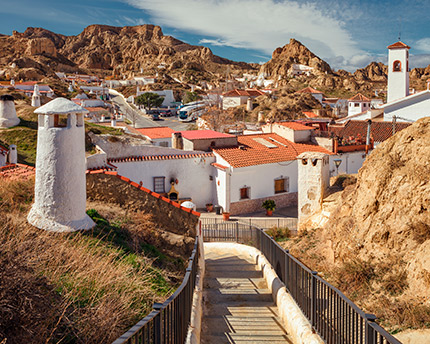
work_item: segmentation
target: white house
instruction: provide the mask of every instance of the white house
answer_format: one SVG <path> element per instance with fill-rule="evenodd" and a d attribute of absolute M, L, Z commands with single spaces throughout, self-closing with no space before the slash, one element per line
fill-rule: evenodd
<path fill-rule="evenodd" d="M 179 202 L 190 200 L 199 208 L 203 208 L 208 203 L 216 204 L 215 179 L 215 170 L 211 164 L 215 161 L 213 153 L 196 152 L 186 154 L 178 150 L 177 153 L 155 155 L 137 156 L 113 159 L 108 159 L 109 163 L 115 166 L 118 173 L 143 186 L 166 197 Z M 176 195 L 171 194 L 172 185 Z"/>
<path fill-rule="evenodd" d="M 172 147 L 172 135 L 175 131 L 172 129 L 168 127 L 164 126 L 160 127 L 153 127 L 134 129 L 136 130 L 149 140 L 150 140 L 152 144 L 156 146 L 167 147 Z"/>
<path fill-rule="evenodd" d="M 314 68 L 306 65 L 298 64 L 292 64 L 290 69 L 288 72 L 289 75 L 294 76 L 303 75 L 310 76 L 313 72 Z"/>
<path fill-rule="evenodd" d="M 245 104 L 247 104 L 248 99 L 254 99 L 259 96 L 264 95 L 265 93 L 261 91 L 256 89 L 252 89 L 244 90 L 234 89 L 234 90 L 227 92 L 222 95 L 222 105 L 224 110 L 225 110 L 232 107 L 236 107 Z"/>
<path fill-rule="evenodd" d="M 261 210 L 261 203 L 268 198 L 275 200 L 278 207 L 283 207 L 297 204 L 297 192 L 298 188 L 297 175 L 298 171 L 296 157 L 300 154 L 307 151 L 323 152 L 327 154 L 332 154 L 325 149 L 316 145 L 295 143 L 273 133 L 239 136 L 238 141 L 239 147 L 223 148 L 213 150 L 217 161 L 213 165 L 216 169 L 216 198 L 225 211 L 235 214 L 247 213 Z"/>
<path fill-rule="evenodd" d="M 173 92 L 172 90 L 164 90 L 160 91 L 140 91 L 136 93 L 136 96 L 138 96 L 145 93 L 153 93 L 158 94 L 158 95 L 163 97 L 164 99 L 162 105 L 162 107 L 170 107 L 175 106 L 175 103 L 176 101 L 174 97 Z"/>
<path fill-rule="evenodd" d="M 360 93 L 358 93 L 358 94 L 348 100 L 348 116 L 351 116 L 359 114 L 364 112 L 370 110 L 370 108 L 371 100 Z"/>
<path fill-rule="evenodd" d="M 7 160 L 8 150 L 4 147 L 0 145 L 0 167 L 5 166 L 7 164 Z"/>

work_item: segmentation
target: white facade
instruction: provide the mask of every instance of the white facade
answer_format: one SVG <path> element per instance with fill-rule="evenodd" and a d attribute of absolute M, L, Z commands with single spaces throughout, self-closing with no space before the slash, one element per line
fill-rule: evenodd
<path fill-rule="evenodd" d="M 430 116 L 430 89 L 422 92 L 411 95 L 405 98 L 401 99 L 383 105 L 379 108 L 384 110 L 384 121 L 392 121 L 394 115 L 397 121 L 412 122 L 424 117 Z"/>
<path fill-rule="evenodd" d="M 364 151 L 358 151 L 352 152 L 341 153 L 334 155 L 330 155 L 329 159 L 330 163 L 330 176 L 336 176 L 342 174 L 356 174 L 362 166 L 367 156 Z M 337 170 L 335 164 L 334 160 L 338 159 L 342 161 Z"/>
<path fill-rule="evenodd" d="M 359 114 L 370 110 L 371 109 L 370 104 L 372 103 L 365 101 L 360 101 L 354 100 L 352 101 L 348 101 L 348 116 L 351 116 Z"/>
<path fill-rule="evenodd" d="M 160 96 L 164 97 L 163 104 L 162 102 L 162 107 L 170 107 L 175 105 L 175 99 L 172 90 L 165 90 L 161 91 L 140 91 L 136 93 L 137 95 L 138 96 L 144 93 L 154 93 Z"/>
<path fill-rule="evenodd" d="M 295 130 L 284 125 L 277 123 L 271 123 L 265 125 L 261 127 L 263 133 L 274 133 L 296 143 L 305 142 L 309 142 L 311 137 L 311 133 L 314 129 L 311 127 L 309 127 L 309 130 Z"/>
<path fill-rule="evenodd" d="M 4 96 L 0 96 L 0 128 L 9 128 L 17 125 L 20 123 L 20 119 L 18 118 L 16 113 L 14 101 L 12 96 L 6 95 L 2 95 Z"/>
<path fill-rule="evenodd" d="M 216 172 L 211 164 L 216 159 L 212 156 L 208 157 L 190 157 L 178 159 L 154 160 L 114 162 L 113 163 L 117 168 L 118 174 L 127 178 L 139 184 L 142 183 L 142 186 L 154 191 L 154 177 L 164 177 L 165 194 L 170 190 L 170 180 L 178 180 L 178 184 L 173 185 L 179 194 L 179 198 L 191 198 L 193 203 L 199 208 L 203 208 L 208 203 L 216 204 L 215 178 Z"/>
<path fill-rule="evenodd" d="M 387 99 L 387 103 L 403 98 L 409 95 L 409 47 L 405 46 L 403 47 L 389 48 L 395 45 L 389 46 L 388 61 L 388 78 Z"/>
<path fill-rule="evenodd" d="M 223 110 L 225 110 L 229 108 L 236 107 L 247 103 L 249 96 L 236 96 L 230 97 L 226 96 L 225 98 L 223 95 L 222 100 L 222 104 Z"/>
<path fill-rule="evenodd" d="M 64 98 L 58 98 L 35 110 L 39 114 L 36 165 L 35 194 L 34 203 L 27 218 L 29 223 L 38 228 L 56 232 L 67 232 L 92 228 L 95 224 L 86 213 L 86 178 L 85 173 L 86 169 L 84 135 L 85 137 L 83 113 L 87 110 Z M 67 122 L 63 124 L 59 115 L 65 116 Z"/>

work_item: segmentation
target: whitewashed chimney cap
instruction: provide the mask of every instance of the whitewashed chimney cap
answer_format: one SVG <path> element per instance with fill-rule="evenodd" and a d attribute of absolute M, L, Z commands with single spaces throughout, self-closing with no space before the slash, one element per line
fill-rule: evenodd
<path fill-rule="evenodd" d="M 38 114 L 63 114 L 84 113 L 88 113 L 89 111 L 73 102 L 65 98 L 59 97 L 36 109 L 34 112 Z"/>

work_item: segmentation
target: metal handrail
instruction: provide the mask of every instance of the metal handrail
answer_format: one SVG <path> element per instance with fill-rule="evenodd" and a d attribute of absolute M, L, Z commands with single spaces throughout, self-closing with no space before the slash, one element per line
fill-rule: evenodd
<path fill-rule="evenodd" d="M 197 272 L 199 256 L 199 237 L 197 236 L 195 242 L 194 248 L 190 257 L 189 261 L 183 281 L 179 288 L 163 303 L 155 303 L 153 306 L 153 311 L 137 323 L 111 344 L 123 344 L 168 343 L 181 344 L 185 342 L 191 317 L 193 299 L 193 295 L 196 283 Z"/>
<path fill-rule="evenodd" d="M 376 318 L 374 315 L 365 313 L 339 290 L 326 281 L 283 248 L 260 228 L 231 221 L 220 223 L 207 222 L 202 218 L 203 239 L 207 242 L 213 241 L 234 242 L 253 246 L 261 251 L 269 262 L 286 288 L 310 323 L 312 327 L 327 344 L 347 343 L 360 344 L 402 344 L 375 322 Z"/>

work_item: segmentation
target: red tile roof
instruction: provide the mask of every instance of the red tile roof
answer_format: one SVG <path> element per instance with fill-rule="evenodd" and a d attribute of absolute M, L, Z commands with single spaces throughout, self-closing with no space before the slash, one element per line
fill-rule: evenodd
<path fill-rule="evenodd" d="M 84 108 L 90 112 L 90 113 L 93 112 L 108 111 L 108 109 L 107 108 L 99 107 L 86 107 Z"/>
<path fill-rule="evenodd" d="M 21 164 L 10 164 L 0 168 L 0 180 L 4 179 L 15 180 L 26 180 L 35 175 L 35 168 L 27 165 Z"/>
<path fill-rule="evenodd" d="M 313 118 L 318 117 L 318 115 L 312 112 L 307 112 L 303 111 L 302 113 L 306 116 L 305 117 L 309 118 Z"/>
<path fill-rule="evenodd" d="M 172 134 L 176 131 L 168 127 L 164 126 L 162 127 L 157 127 L 139 128 L 135 130 L 139 132 L 139 133 L 150 138 L 150 139 L 167 138 L 171 138 Z"/>
<path fill-rule="evenodd" d="M 400 41 L 397 42 L 388 46 L 387 48 L 390 49 L 394 49 L 405 48 L 410 49 L 410 47 L 402 42 Z"/>
<path fill-rule="evenodd" d="M 192 130 L 188 131 L 181 131 L 182 137 L 189 140 L 208 139 L 225 138 L 234 137 L 234 135 L 219 132 L 211 130 Z"/>
<path fill-rule="evenodd" d="M 303 89 L 296 92 L 294 93 L 305 93 L 318 94 L 322 94 L 322 92 L 315 89 L 311 87 L 307 87 Z"/>
<path fill-rule="evenodd" d="M 295 131 L 314 130 L 315 128 L 309 126 L 296 122 L 277 122 L 276 124 L 289 128 Z"/>
<path fill-rule="evenodd" d="M 211 165 L 219 169 L 224 170 L 228 169 L 228 167 L 217 163 L 212 163 Z"/>
<path fill-rule="evenodd" d="M 367 121 L 353 120 L 348 120 L 344 126 L 329 126 L 329 131 L 335 134 L 336 136 L 344 138 L 355 137 L 359 136 L 363 139 L 365 139 L 367 135 Z M 392 136 L 393 126 L 392 122 L 380 122 L 374 121 L 371 125 L 371 136 L 375 142 L 382 142 L 386 140 Z M 396 126 L 395 131 L 397 132 L 406 128 L 412 124 L 410 123 L 400 122 L 396 122 Z"/>
<path fill-rule="evenodd" d="M 8 149 L 7 149 L 1 145 L 0 146 L 0 154 L 3 154 L 8 153 Z"/>
<path fill-rule="evenodd" d="M 259 90 L 255 89 L 251 89 L 245 90 L 236 89 L 231 91 L 230 91 L 223 94 L 223 97 L 237 97 L 242 96 L 253 97 L 257 97 L 261 95 L 264 95 L 265 93 Z"/>
<path fill-rule="evenodd" d="M 332 154 L 331 152 L 317 145 L 294 143 L 276 134 L 271 133 L 267 134 L 247 135 L 238 137 L 240 147 L 214 149 L 214 152 L 218 154 L 234 168 L 238 168 L 250 166 L 282 162 L 295 160 L 298 155 L 304 152 L 310 151 L 313 152 L 322 152 L 328 154 Z M 262 143 L 267 142 L 267 145 Z"/>
<path fill-rule="evenodd" d="M 372 101 L 368 98 L 364 96 L 360 93 L 359 93 L 353 97 L 349 99 L 348 100 L 348 101 L 352 102 L 356 101 L 354 102 L 368 102 Z"/>

